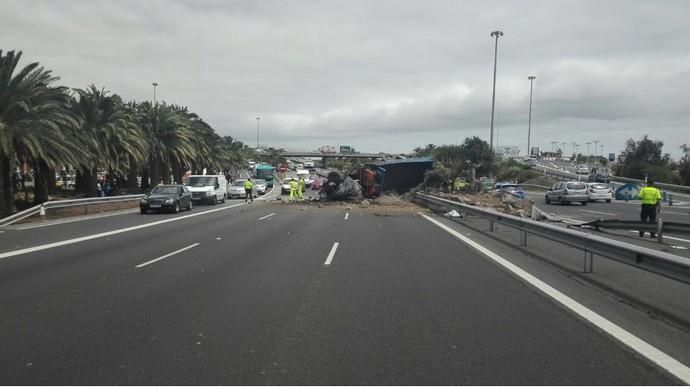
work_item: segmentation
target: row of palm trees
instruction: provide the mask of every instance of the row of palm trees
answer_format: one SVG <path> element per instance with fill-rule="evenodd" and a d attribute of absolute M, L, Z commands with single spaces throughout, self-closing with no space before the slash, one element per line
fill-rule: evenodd
<path fill-rule="evenodd" d="M 211 171 L 227 171 L 230 165 L 241 165 L 249 150 L 245 145 L 229 136 L 219 136 L 209 124 L 185 107 L 163 103 L 154 105 L 149 102 L 124 102 L 121 97 L 92 85 L 83 90 L 56 85 L 58 78 L 37 63 L 32 63 L 22 68 L 18 66 L 22 52 L 0 50 L 0 219 L 15 211 L 15 171 L 21 166 L 34 172 L 34 203 L 43 203 L 56 186 L 56 173 L 68 167 L 76 170 L 76 191 L 92 196 L 96 194 L 98 171 L 106 171 L 124 187 L 137 190 L 139 175 L 144 189 L 148 182 L 179 180 L 186 171 L 199 172 L 205 168 Z"/>

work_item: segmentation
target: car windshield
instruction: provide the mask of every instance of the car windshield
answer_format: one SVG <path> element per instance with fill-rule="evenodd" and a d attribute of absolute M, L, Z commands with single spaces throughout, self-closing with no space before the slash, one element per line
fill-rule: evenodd
<path fill-rule="evenodd" d="M 232 186 L 241 186 L 243 187 L 246 180 L 242 180 L 238 179 L 239 180 L 235 180 L 232 184 Z"/>
<path fill-rule="evenodd" d="M 195 187 L 214 186 L 217 182 L 217 177 L 207 176 L 191 176 L 193 177 L 189 177 L 189 179 L 186 184 L 188 186 Z"/>
<path fill-rule="evenodd" d="M 265 184 L 266 182 L 265 180 L 261 179 L 256 179 L 255 181 L 254 179 L 254 184 L 261 185 Z"/>
<path fill-rule="evenodd" d="M 576 190 L 582 190 L 586 189 L 586 185 L 583 183 L 568 183 L 567 185 L 567 189 Z"/>
<path fill-rule="evenodd" d="M 151 194 L 159 195 L 164 194 L 173 194 L 173 195 L 178 193 L 178 187 L 174 186 L 158 186 L 154 188 L 153 188 L 151 192 Z"/>
<path fill-rule="evenodd" d="M 592 184 L 591 187 L 593 189 L 607 189 L 610 187 L 606 184 L 603 184 L 600 183 L 596 184 Z"/>

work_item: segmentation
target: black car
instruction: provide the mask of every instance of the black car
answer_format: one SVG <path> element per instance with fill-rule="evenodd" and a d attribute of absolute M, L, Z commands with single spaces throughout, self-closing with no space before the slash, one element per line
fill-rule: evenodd
<path fill-rule="evenodd" d="M 143 198 L 140 202 L 140 210 L 141 214 L 145 214 L 150 210 L 154 211 L 164 210 L 176 213 L 183 209 L 191 210 L 193 205 L 192 202 L 192 194 L 185 186 L 176 184 L 174 185 L 159 185 L 153 188 L 150 193 Z"/>

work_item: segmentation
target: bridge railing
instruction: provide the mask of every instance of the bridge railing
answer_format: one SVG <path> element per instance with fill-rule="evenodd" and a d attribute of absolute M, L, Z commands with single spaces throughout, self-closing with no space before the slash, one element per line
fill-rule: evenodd
<path fill-rule="evenodd" d="M 527 235 L 534 235 L 572 247 L 584 250 L 584 272 L 593 272 L 594 255 L 617 261 L 650 272 L 685 283 L 690 285 L 690 259 L 660 251 L 583 232 L 502 213 L 490 209 L 474 206 L 424 193 L 416 193 L 414 201 L 433 209 L 445 211 L 453 209 L 489 220 L 489 230 L 493 232 L 495 223 L 502 224 L 518 230 L 521 232 L 520 245 L 527 246 Z"/>

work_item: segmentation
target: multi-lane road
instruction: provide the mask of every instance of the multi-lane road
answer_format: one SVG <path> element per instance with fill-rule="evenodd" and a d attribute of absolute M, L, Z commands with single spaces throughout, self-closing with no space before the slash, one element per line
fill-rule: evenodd
<path fill-rule="evenodd" d="M 17 226 L 0 230 L 0 384 L 603 384 L 689 384 L 690 333 L 667 325 L 582 283 L 455 223 L 430 214 L 412 212 L 389 217 L 365 208 L 278 203 L 273 192 L 265 201 L 233 201 L 217 206 L 198 206 L 188 213 L 146 215 L 131 213 L 37 226 Z"/>

